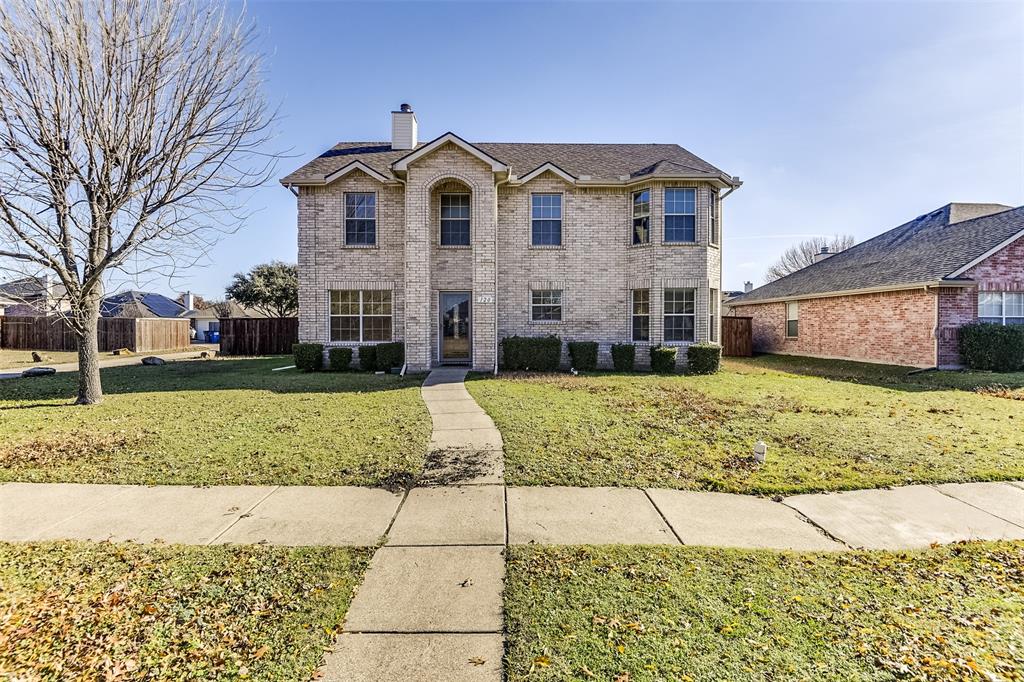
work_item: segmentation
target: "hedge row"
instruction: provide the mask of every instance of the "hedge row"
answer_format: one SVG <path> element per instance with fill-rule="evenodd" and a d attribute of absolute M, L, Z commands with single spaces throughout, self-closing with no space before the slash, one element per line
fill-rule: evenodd
<path fill-rule="evenodd" d="M 365 371 L 389 371 L 395 368 L 400 368 L 404 363 L 404 345 L 401 341 L 359 347 L 359 367 Z M 293 353 L 296 367 L 305 372 L 324 370 L 324 345 L 317 343 L 299 343 L 293 345 Z M 327 368 L 331 371 L 345 371 L 351 369 L 353 353 L 352 347 L 333 347 L 328 350 Z"/>
<path fill-rule="evenodd" d="M 505 337 L 501 342 L 503 369 L 514 371 L 533 371 L 550 372 L 559 369 L 562 347 L 561 338 L 550 335 L 542 337 Z M 691 374 L 713 374 L 719 370 L 722 350 L 720 345 L 708 343 L 691 344 L 687 349 L 687 372 Z M 598 342 L 572 341 L 567 344 L 572 368 L 579 371 L 594 371 L 598 366 Z M 650 349 L 650 362 L 652 371 L 664 373 L 676 372 L 678 348 L 673 346 L 655 346 Z M 634 370 L 636 353 L 634 344 L 621 343 L 611 345 L 611 356 L 615 372 L 629 372 Z"/>
<path fill-rule="evenodd" d="M 971 323 L 961 327 L 959 331 L 959 350 L 964 363 L 972 369 L 1002 372 L 1008 372 L 1024 370 L 1024 325 L 1005 325 L 989 323 Z"/>

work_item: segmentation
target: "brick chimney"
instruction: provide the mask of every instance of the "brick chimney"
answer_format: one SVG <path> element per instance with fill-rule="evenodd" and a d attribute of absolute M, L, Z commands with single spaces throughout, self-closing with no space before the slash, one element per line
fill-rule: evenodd
<path fill-rule="evenodd" d="M 417 120 L 414 112 L 409 104 L 403 103 L 398 111 L 392 111 L 392 150 L 412 150 L 417 146 L 418 140 Z"/>
<path fill-rule="evenodd" d="M 834 255 L 830 250 L 828 246 L 823 246 L 819 253 L 815 254 L 813 262 L 816 263 L 820 262 Z"/>
<path fill-rule="evenodd" d="M 747 282 L 744 282 L 744 293 L 748 293 L 753 290 L 753 283 L 749 281 L 745 281 Z"/>
<path fill-rule="evenodd" d="M 953 224 L 972 219 L 1003 212 L 1013 208 L 1005 205 L 997 204 L 965 203 L 951 203 L 949 206 L 949 213 L 948 224 Z"/>

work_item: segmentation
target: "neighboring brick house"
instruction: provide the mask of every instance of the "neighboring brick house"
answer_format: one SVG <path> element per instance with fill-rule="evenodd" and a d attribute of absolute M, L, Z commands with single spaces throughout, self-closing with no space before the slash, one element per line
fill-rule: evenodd
<path fill-rule="evenodd" d="M 1024 324 L 1024 207 L 1014 208 L 1002 205 L 952 203 L 840 253 L 828 256 L 805 268 L 728 302 L 728 315 L 752 316 L 755 351 L 845 359 L 923 367 L 959 367 L 958 330 L 963 324 L 977 320 L 1008 324 Z"/>
<path fill-rule="evenodd" d="M 465 364 L 481 370 L 495 369 L 501 337 L 555 334 L 563 339 L 599 341 L 601 362 L 608 364 L 610 343 L 635 341 L 642 363 L 648 346 L 660 343 L 686 344 L 718 338 L 722 231 L 721 200 L 742 183 L 674 144 L 570 144 L 470 143 L 449 132 L 425 144 L 418 143 L 416 116 L 406 104 L 392 115 L 392 142 L 342 142 L 281 180 L 298 200 L 299 332 L 300 341 L 356 346 L 393 340 L 405 341 L 407 367 L 414 372 L 445 363 Z"/>

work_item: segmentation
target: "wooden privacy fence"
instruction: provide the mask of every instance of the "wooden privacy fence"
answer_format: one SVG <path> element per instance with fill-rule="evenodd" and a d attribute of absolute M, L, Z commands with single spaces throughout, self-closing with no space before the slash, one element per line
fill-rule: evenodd
<path fill-rule="evenodd" d="M 739 317 L 727 316 L 721 318 L 722 325 L 723 355 L 730 356 L 750 357 L 753 353 L 752 334 L 752 317 Z"/>
<path fill-rule="evenodd" d="M 99 318 L 98 323 L 98 344 L 101 353 L 127 347 L 131 352 L 145 352 L 189 347 L 189 320 L 172 318 Z M 72 351 L 77 350 L 77 337 L 66 320 L 58 317 L 15 317 L 1 316 L 0 321 L 0 348 L 21 350 Z"/>
<path fill-rule="evenodd" d="M 220 351 L 222 355 L 241 355 L 248 356 L 286 354 L 292 353 L 292 345 L 298 342 L 298 318 L 220 318 Z"/>

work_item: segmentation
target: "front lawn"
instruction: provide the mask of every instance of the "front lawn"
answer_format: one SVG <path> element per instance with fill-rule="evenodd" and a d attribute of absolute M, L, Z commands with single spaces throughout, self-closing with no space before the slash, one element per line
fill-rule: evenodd
<path fill-rule="evenodd" d="M 78 356 L 76 351 L 36 351 L 43 357 L 43 362 L 39 363 L 34 362 L 31 356 L 33 351 L 28 350 L 0 349 L 0 369 L 12 369 L 32 365 L 45 366 L 78 362 Z M 205 345 L 185 348 L 158 350 L 135 353 L 129 357 L 136 357 L 140 359 L 146 356 L 195 351 L 196 355 L 203 351 L 216 351 L 216 346 Z M 107 360 L 117 357 L 111 352 L 104 352 L 99 354 L 100 360 Z"/>
<path fill-rule="evenodd" d="M 509 682 L 554 680 L 685 681 L 835 680 L 1021 680 L 1024 669 L 1024 542 L 951 545 L 919 552 L 864 552 L 805 554 L 684 547 L 510 547 L 506 572 L 505 603 L 508 637 L 506 664 Z"/>
<path fill-rule="evenodd" d="M 357 373 L 301 373 L 294 370 L 270 371 L 290 363 L 290 358 L 189 361 L 151 367 L 139 366 L 102 369 L 105 399 L 99 406 L 71 406 L 77 375 L 69 373 L 40 378 L 0 380 L 0 480 L 152 484 L 256 484 L 379 485 L 405 484 L 421 473 L 432 423 L 419 394 L 421 378 Z"/>
<path fill-rule="evenodd" d="M 342 624 L 353 593 L 370 558 L 373 549 L 333 548 L 276 548 L 261 546 L 196 547 L 70 542 L 34 544 L 0 544 L 0 678 L 24 680 L 219 679 L 308 680 L 322 661 L 323 653 Z"/>
<path fill-rule="evenodd" d="M 727 362 L 720 374 L 700 377 L 633 374 L 479 376 L 466 383 L 471 393 L 493 418 L 505 441 L 507 483 L 516 485 L 643 486 L 770 494 L 878 487 L 911 483 L 1024 478 L 1024 404 L 1013 390 L 965 391 L 904 381 L 840 380 L 778 371 L 770 361 Z M 750 453 L 758 439 L 768 443 L 768 462 L 758 467 Z"/>

